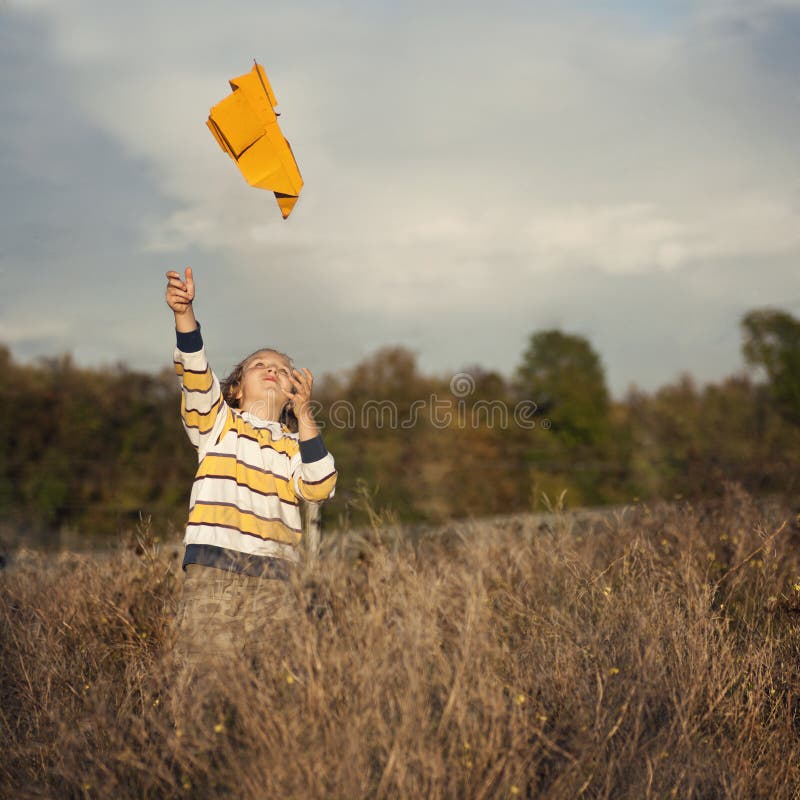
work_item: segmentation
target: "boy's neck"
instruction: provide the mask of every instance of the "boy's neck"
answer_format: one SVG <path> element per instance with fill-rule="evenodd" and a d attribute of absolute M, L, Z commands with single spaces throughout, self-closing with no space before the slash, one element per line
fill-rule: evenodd
<path fill-rule="evenodd" d="M 276 408 L 270 403 L 263 401 L 257 401 L 250 403 L 244 403 L 241 408 L 242 413 L 247 413 L 261 420 L 278 422 L 283 408 L 283 406 Z"/>

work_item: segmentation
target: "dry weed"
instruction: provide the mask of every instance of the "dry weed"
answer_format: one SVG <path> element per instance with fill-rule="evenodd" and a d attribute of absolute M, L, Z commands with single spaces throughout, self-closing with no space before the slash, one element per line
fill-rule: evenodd
<path fill-rule="evenodd" d="M 722 503 L 706 506 L 635 507 L 610 515 L 582 518 L 565 514 L 459 525 L 411 540 L 373 516 L 371 530 L 327 540 L 318 561 L 293 583 L 299 612 L 273 632 L 283 644 L 266 662 L 246 668 L 233 665 L 213 698 L 192 697 L 177 722 L 172 716 L 171 626 L 180 579 L 177 568 L 150 547 L 104 560 L 65 555 L 50 563 L 31 554 L 0 577 L 2 745 L 0 789 L 6 797 L 477 798 L 792 798 L 800 792 L 799 644 L 800 572 L 797 525 L 787 515 L 761 508 L 733 487 Z"/>

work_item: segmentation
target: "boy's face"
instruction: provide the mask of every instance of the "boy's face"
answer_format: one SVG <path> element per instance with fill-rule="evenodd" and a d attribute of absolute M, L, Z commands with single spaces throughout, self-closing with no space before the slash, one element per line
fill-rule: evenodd
<path fill-rule="evenodd" d="M 291 365 L 288 359 L 280 354 L 270 350 L 264 350 L 257 353 L 249 359 L 243 370 L 241 385 L 237 396 L 242 407 L 246 404 L 261 400 L 279 398 L 281 406 L 286 400 L 285 396 L 281 390 L 292 392 L 292 386 L 290 378 L 291 370 Z"/>

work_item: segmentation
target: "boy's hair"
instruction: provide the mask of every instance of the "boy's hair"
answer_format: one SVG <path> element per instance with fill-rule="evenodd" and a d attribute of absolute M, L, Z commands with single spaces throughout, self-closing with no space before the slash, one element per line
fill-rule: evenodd
<path fill-rule="evenodd" d="M 289 361 L 290 370 L 294 368 L 294 363 L 288 355 L 270 347 L 264 347 L 255 351 L 240 361 L 220 384 L 223 398 L 230 407 L 236 409 L 240 408 L 240 399 L 236 396 L 240 389 L 244 369 L 250 360 L 264 351 L 273 352 Z M 292 408 L 288 404 L 283 407 L 278 421 L 292 432 L 298 432 L 298 420 Z"/>

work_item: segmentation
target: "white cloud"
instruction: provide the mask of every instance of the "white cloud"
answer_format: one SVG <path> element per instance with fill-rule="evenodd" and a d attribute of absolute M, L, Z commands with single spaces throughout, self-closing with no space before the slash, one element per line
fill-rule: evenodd
<path fill-rule="evenodd" d="M 70 324 L 65 319 L 44 318 L 46 319 L 32 318 L 26 313 L 11 313 L 5 312 L 0 322 L 0 341 L 12 346 L 32 340 L 43 340 L 62 339 L 66 337 L 72 332 Z"/>
<path fill-rule="evenodd" d="M 86 2 L 83 13 L 53 5 L 59 51 L 81 80 L 78 89 L 87 114 L 135 155 L 150 160 L 166 194 L 180 206 L 151 233 L 148 247 L 180 249 L 190 244 L 236 250 L 264 245 L 267 230 L 282 226 L 267 196 L 249 189 L 202 125 L 209 107 L 228 92 L 227 79 L 250 67 L 243 57 L 249 32 L 239 29 L 242 47 L 223 51 L 214 42 L 230 43 L 238 27 L 294 32 L 303 43 L 294 63 L 282 49 L 277 93 L 285 99 L 283 122 L 308 181 L 292 234 L 319 247 L 347 244 L 356 255 L 365 243 L 390 246 L 432 238 L 445 245 L 469 241 L 471 248 L 493 249 L 500 235 L 513 250 L 532 246 L 540 269 L 587 257 L 604 270 L 657 269 L 720 252 L 720 219 L 741 219 L 753 204 L 750 193 L 767 190 L 768 199 L 757 208 L 758 227 L 736 231 L 736 245 L 754 251 L 786 246 L 778 238 L 792 212 L 784 173 L 790 142 L 776 155 L 768 132 L 746 130 L 753 121 L 746 87 L 737 86 L 739 51 L 726 39 L 716 50 L 685 37 L 654 35 L 646 42 L 573 13 L 494 15 L 492 27 L 470 6 L 458 18 L 426 10 L 424 23 L 366 17 L 345 6 L 341 14 L 253 5 L 236 20 L 213 7 L 117 8 Z M 501 221 L 528 217 L 519 240 Z M 706 84 L 722 70 L 730 70 L 730 85 Z M 732 185 L 744 189 L 744 198 L 730 194 Z"/>
<path fill-rule="evenodd" d="M 394 320 L 419 310 L 429 314 L 479 314 L 487 302 L 514 305 L 530 280 L 584 268 L 612 277 L 676 274 L 712 262 L 748 258 L 759 264 L 800 251 L 795 135 L 800 111 L 792 75 L 759 55 L 780 34 L 774 19 L 797 10 L 797 1 L 701 3 L 669 25 L 639 25 L 621 11 L 606 17 L 592 4 L 482 4 L 381 6 L 241 3 L 233 10 L 215 4 L 153 3 L 121 6 L 86 0 L 68 4 L 36 0 L 25 7 L 47 24 L 84 116 L 132 156 L 145 162 L 173 210 L 140 224 L 142 250 L 176 259 L 189 249 L 213 253 L 221 269 L 266 290 L 271 270 L 284 267 L 325 293 L 317 302 L 359 314 L 379 305 Z M 248 69 L 254 56 L 267 66 L 283 112 L 282 125 L 297 155 L 307 185 L 292 217 L 284 224 L 270 194 L 250 189 L 204 127 L 209 107 L 228 93 L 227 80 Z"/>

